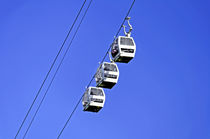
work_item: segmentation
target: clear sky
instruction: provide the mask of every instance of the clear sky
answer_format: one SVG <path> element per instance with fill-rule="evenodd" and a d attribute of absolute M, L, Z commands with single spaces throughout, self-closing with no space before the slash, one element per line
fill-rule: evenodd
<path fill-rule="evenodd" d="M 112 90 L 105 89 L 106 99 L 104 108 L 98 113 L 82 112 L 82 103 L 78 108 L 64 132 L 62 136 L 63 139 L 146 139 L 210 139 L 210 133 L 210 20 L 210 0 L 137 0 L 130 14 L 132 24 L 134 29 L 132 33 L 137 46 L 136 57 L 128 64 L 118 64 L 120 72 L 119 82 Z M 82 0 L 0 0 L 0 78 L 0 139 L 10 139 L 14 137 L 47 72 L 67 33 L 83 1 Z M 131 4 L 132 0 L 93 0 L 92 5 L 55 80 L 26 138 L 31 139 L 55 139 L 82 94 L 98 66 L 98 62 L 101 61 Z M 34 110 L 33 109 L 18 139 L 22 136 Z M 42 96 L 46 88 L 45 86 L 40 97 Z M 120 35 L 124 35 L 121 30 Z"/>

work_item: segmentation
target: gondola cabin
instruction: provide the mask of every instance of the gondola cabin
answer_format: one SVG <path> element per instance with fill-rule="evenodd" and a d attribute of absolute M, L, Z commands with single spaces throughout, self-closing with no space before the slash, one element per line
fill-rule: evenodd
<path fill-rule="evenodd" d="M 114 62 L 128 63 L 130 60 L 134 58 L 136 50 L 136 46 L 134 41 L 132 37 L 124 36 L 119 36 L 113 43 L 112 45 L 111 54 Z"/>
<path fill-rule="evenodd" d="M 100 111 L 101 109 L 102 108 L 103 108 L 105 101 L 105 95 L 103 89 L 98 87 L 90 87 L 88 88 L 87 88 L 84 95 L 83 94 L 83 98 L 82 103 L 84 108 L 83 111 L 96 112 Z"/>
<path fill-rule="evenodd" d="M 97 86 L 98 87 L 106 88 L 111 89 L 118 81 L 119 75 L 119 71 L 117 66 L 118 65 L 113 62 L 111 63 L 105 62 L 103 62 L 99 67 L 96 73 L 95 78 Z"/>

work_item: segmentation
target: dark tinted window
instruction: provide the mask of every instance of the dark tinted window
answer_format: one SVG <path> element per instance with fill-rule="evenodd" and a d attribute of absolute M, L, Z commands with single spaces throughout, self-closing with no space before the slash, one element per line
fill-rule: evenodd
<path fill-rule="evenodd" d="M 104 77 L 110 78 L 117 79 L 117 75 L 105 74 Z"/>
<path fill-rule="evenodd" d="M 91 90 L 90 94 L 93 95 L 99 96 L 103 96 L 103 93 L 101 89 L 93 88 L 91 88 Z"/>
<path fill-rule="evenodd" d="M 107 71 L 113 71 L 117 72 L 117 68 L 115 64 L 111 64 L 105 63 L 104 66 L 104 70 Z"/>
<path fill-rule="evenodd" d="M 120 39 L 120 43 L 121 45 L 125 45 L 134 46 L 133 40 L 131 38 L 127 38 L 121 37 Z"/>
<path fill-rule="evenodd" d="M 121 51 L 128 53 L 134 53 L 134 49 L 131 49 L 121 48 Z"/>
<path fill-rule="evenodd" d="M 100 99 L 92 98 L 91 101 L 98 102 L 99 103 L 103 103 L 103 99 Z"/>

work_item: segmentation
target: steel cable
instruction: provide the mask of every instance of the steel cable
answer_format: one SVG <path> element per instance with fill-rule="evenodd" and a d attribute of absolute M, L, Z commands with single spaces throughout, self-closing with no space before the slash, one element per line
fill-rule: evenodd
<path fill-rule="evenodd" d="M 71 40 L 70 44 L 69 44 L 67 49 L 66 49 L 65 53 L 62 58 L 62 59 L 59 64 L 59 66 L 58 66 L 54 75 L 44 95 L 34 115 L 24 135 L 23 139 L 25 138 L 35 118 L 45 98 L 55 78 L 65 58 L 67 53 L 68 53 L 70 47 L 80 27 L 83 21 L 90 6 L 90 5 L 89 3 L 88 7 L 85 12 L 75 32 Z"/>
<path fill-rule="evenodd" d="M 76 22 L 86 2 L 86 0 L 85 0 L 82 5 L 72 25 L 71 26 L 71 27 L 67 35 L 60 48 L 59 51 L 56 56 L 50 68 L 43 81 L 33 101 L 24 118 L 24 119 L 21 124 L 14 138 L 16 139 L 20 132 L 20 131 L 22 128 L 30 112 L 38 97 L 46 81 L 54 66 L 60 54 L 63 49 L 64 45 L 66 42 Z"/>

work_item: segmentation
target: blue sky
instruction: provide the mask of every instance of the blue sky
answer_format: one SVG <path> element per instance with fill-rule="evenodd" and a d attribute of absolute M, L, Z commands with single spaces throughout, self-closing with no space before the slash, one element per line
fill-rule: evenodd
<path fill-rule="evenodd" d="M 68 139 L 78 139 L 82 138 L 93 139 L 97 138 L 104 139 L 129 139 L 210 139 L 210 133 L 210 73 L 210 55 L 210 0 L 178 0 L 174 1 L 168 0 L 142 0 L 136 2 L 130 14 L 132 24 L 134 29 L 132 33 L 137 46 L 136 57 L 128 64 L 119 64 L 120 76 L 118 84 L 111 90 L 105 90 L 106 100 L 104 108 L 98 113 L 88 113 L 82 111 L 81 103 L 64 132 L 61 138 Z M 0 139 L 10 139 L 14 137 L 51 64 L 73 21 L 83 1 L 79 0 L 48 0 L 44 1 L 38 0 L 0 0 L 0 50 L 1 54 L 0 83 Z M 51 139 L 56 138 L 72 110 L 98 67 L 98 62 L 101 61 L 121 23 L 132 1 L 128 0 L 107 0 L 99 1 L 93 0 L 92 5 L 55 80 L 26 138 L 31 139 Z M 21 138 L 34 110 L 34 108 L 19 136 Z M 42 96 L 46 88 L 44 87 L 40 97 Z"/>

